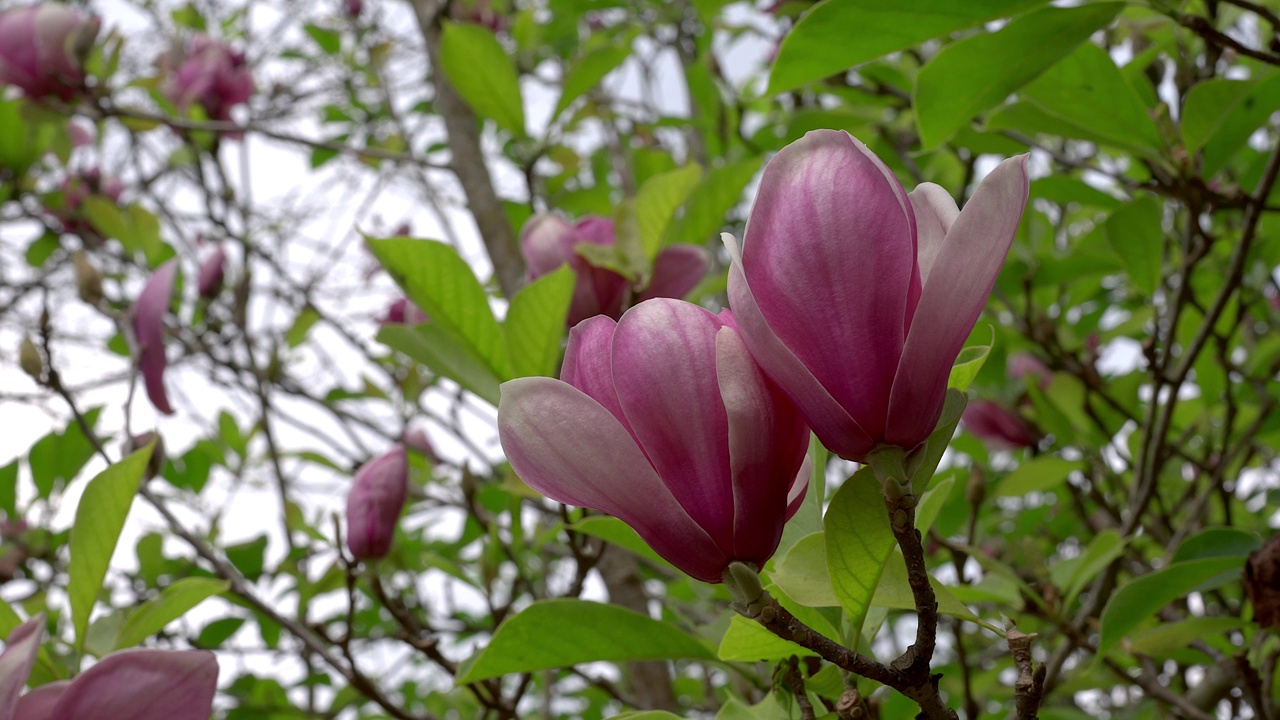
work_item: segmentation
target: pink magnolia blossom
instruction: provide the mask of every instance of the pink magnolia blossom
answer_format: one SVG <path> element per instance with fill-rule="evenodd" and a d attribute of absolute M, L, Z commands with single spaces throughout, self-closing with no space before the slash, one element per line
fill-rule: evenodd
<path fill-rule="evenodd" d="M 1011 450 L 1035 446 L 1040 436 L 1019 414 L 1007 409 L 998 403 L 986 400 L 973 400 L 967 406 L 961 419 L 967 431 L 996 449 Z"/>
<path fill-rule="evenodd" d="M 199 267 L 197 275 L 197 291 L 200 297 L 208 299 L 216 297 L 221 290 L 224 282 L 226 255 L 222 245 L 218 244 L 213 251 Z"/>
<path fill-rule="evenodd" d="M 0 658 L 0 718 L 7 720 L 207 720 L 211 712 L 218 674 L 217 658 L 210 652 L 145 649 L 131 649 L 111 653 L 73 680 L 48 683 L 20 696 L 36 658 L 45 621 L 44 615 L 37 615 L 14 630 Z"/>
<path fill-rule="evenodd" d="M 1027 199 L 1029 183 L 1025 155 L 1002 162 L 979 187 L 962 212 L 943 188 L 925 182 L 908 195 L 890 170 L 866 146 L 843 131 L 818 130 L 782 149 L 766 166 L 748 224 L 743 248 L 725 234 L 732 261 L 728 285 L 730 302 L 752 355 L 800 408 L 810 426 L 829 449 L 847 459 L 862 461 L 879 443 L 913 449 L 933 431 L 942 410 L 950 368 L 982 310 L 1013 239 Z"/>
<path fill-rule="evenodd" d="M 242 53 L 233 50 L 225 44 L 204 35 L 198 35 L 193 38 L 181 63 L 167 88 L 167 95 L 182 109 L 194 103 L 201 105 L 212 120 L 231 121 L 231 108 L 238 104 L 247 103 L 255 90 L 253 77 Z"/>
<path fill-rule="evenodd" d="M 596 216 L 587 216 L 572 224 L 556 215 L 544 214 L 534 216 L 524 225 L 520 242 L 530 281 L 542 276 L 567 263 L 576 274 L 577 280 L 566 323 L 571 327 L 596 314 L 618 319 L 631 301 L 632 284 L 623 276 L 611 270 L 593 266 L 574 250 L 580 245 L 591 244 L 609 247 L 617 244 L 613 220 Z M 681 298 L 697 285 L 708 269 L 710 260 L 705 249 L 689 245 L 672 245 L 662 250 L 655 260 L 651 279 L 642 293 L 636 298 L 637 302 L 657 297 Z"/>
<path fill-rule="evenodd" d="M 401 436 L 400 441 L 407 449 L 412 450 L 422 455 L 432 462 L 436 461 L 437 457 L 433 446 L 426 431 L 420 428 L 413 428 L 404 430 Z"/>
<path fill-rule="evenodd" d="M 718 583 L 731 560 L 763 565 L 777 548 L 784 523 L 796 510 L 807 486 L 805 455 L 808 431 L 795 408 L 752 360 L 728 310 L 716 316 L 698 306 L 673 299 L 653 299 L 628 310 L 619 321 L 603 316 L 593 317 L 572 329 L 560 380 L 542 377 L 519 378 L 503 384 L 498 416 L 500 440 L 512 467 L 527 484 L 555 501 L 610 513 L 632 526 L 658 554 L 696 579 Z"/>
<path fill-rule="evenodd" d="M 11 9 L 0 12 L 0 85 L 12 85 L 21 89 L 26 96 L 34 98 L 54 96 L 67 101 L 83 89 L 84 81 L 84 62 L 101 25 L 96 18 L 87 18 L 68 5 L 56 2 L 44 2 Z"/>
<path fill-rule="evenodd" d="M 166 415 L 174 413 L 167 398 L 164 382 L 164 375 L 167 365 L 164 343 L 165 336 L 164 319 L 171 301 L 173 285 L 177 269 L 177 259 L 171 259 L 158 268 L 147 282 L 132 309 L 134 335 L 138 353 L 138 364 L 150 401 L 157 410 Z"/>
<path fill-rule="evenodd" d="M 428 322 L 429 318 L 418 306 L 406 297 L 401 297 L 391 303 L 387 308 L 381 321 L 382 325 L 417 325 Z"/>
<path fill-rule="evenodd" d="M 408 471 L 407 456 L 404 446 L 398 444 L 385 454 L 367 463 L 357 471 L 347 499 L 347 547 L 357 560 L 385 557 L 390 550 L 397 522 L 407 497 Z"/>

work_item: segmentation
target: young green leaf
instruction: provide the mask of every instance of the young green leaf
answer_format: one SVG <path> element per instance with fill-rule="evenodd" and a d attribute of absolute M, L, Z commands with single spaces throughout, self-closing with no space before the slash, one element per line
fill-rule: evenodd
<path fill-rule="evenodd" d="M 440 42 L 439 57 L 441 68 L 456 91 L 479 116 L 493 120 L 498 126 L 518 137 L 524 137 L 526 133 L 524 112 L 516 69 L 510 57 L 491 31 L 479 24 L 445 22 Z"/>
<path fill-rule="evenodd" d="M 511 301 L 503 326 L 513 377 L 538 375 L 556 377 L 561 351 L 561 341 L 565 334 L 565 321 L 573 294 L 576 280 L 574 272 L 566 265 L 536 280 L 519 291 Z"/>

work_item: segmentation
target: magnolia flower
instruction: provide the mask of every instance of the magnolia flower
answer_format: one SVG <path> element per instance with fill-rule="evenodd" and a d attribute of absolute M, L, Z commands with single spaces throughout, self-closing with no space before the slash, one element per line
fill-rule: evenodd
<path fill-rule="evenodd" d="M 503 383 L 498 418 L 501 443 L 514 470 L 528 485 L 555 501 L 610 513 L 632 526 L 659 555 L 696 579 L 718 583 L 731 560 L 763 565 L 776 550 L 784 523 L 796 510 L 806 488 L 807 470 L 802 470 L 809 433 L 795 408 L 752 360 L 728 310 L 716 316 L 698 306 L 673 299 L 653 299 L 628 310 L 619 321 L 603 316 L 591 318 L 571 330 L 560 380 L 535 376 Z"/>
<path fill-rule="evenodd" d="M 406 297 L 401 297 L 390 304 L 387 308 L 381 321 L 382 325 L 418 325 L 429 321 L 429 317 L 414 303 Z"/>
<path fill-rule="evenodd" d="M 985 400 L 975 400 L 968 404 L 962 416 L 962 420 L 967 431 L 997 449 L 1011 450 L 1035 446 L 1040 435 L 1018 414 L 1009 410 L 997 403 Z"/>
<path fill-rule="evenodd" d="M 225 44 L 204 35 L 198 35 L 193 38 L 182 62 L 167 89 L 167 95 L 182 109 L 194 103 L 200 104 L 212 120 L 231 121 L 230 109 L 235 105 L 248 102 L 255 89 L 253 77 L 242 53 L 233 50 Z"/>
<path fill-rule="evenodd" d="M 101 26 L 96 18 L 86 18 L 70 6 L 55 2 L 44 3 L 13 8 L 0 12 L 0 85 L 15 85 L 31 98 L 54 96 L 69 101 L 84 85 L 84 62 Z"/>
<path fill-rule="evenodd" d="M 149 398 L 154 407 L 163 414 L 172 414 L 164 384 L 164 374 L 167 364 L 164 345 L 164 318 L 169 308 L 177 266 L 177 259 L 171 259 L 157 268 L 142 290 L 132 309 L 134 336 L 138 353 L 138 365 Z"/>
<path fill-rule="evenodd" d="M 756 360 L 799 406 L 808 423 L 827 447 L 846 459 L 861 461 L 880 443 L 913 449 L 933 431 L 942 410 L 950 368 L 982 310 L 1019 224 L 1029 187 L 1025 155 L 1002 162 L 979 187 L 962 213 L 944 189 L 926 182 L 908 195 L 888 168 L 866 146 L 843 131 L 818 130 L 784 148 L 766 165 L 741 250 L 731 235 L 723 235 L 730 252 L 729 298 L 743 337 Z"/>
<path fill-rule="evenodd" d="M 356 474 L 347 498 L 347 547 L 356 560 L 385 557 L 390 549 L 397 522 L 407 496 L 408 468 L 405 448 L 397 443 L 391 450 L 361 467 Z"/>
<path fill-rule="evenodd" d="M 197 291 L 200 297 L 208 299 L 216 297 L 222 288 L 224 280 L 226 255 L 222 245 L 218 244 L 213 251 L 199 267 L 197 275 Z"/>
<path fill-rule="evenodd" d="M 45 620 L 43 615 L 37 615 L 13 630 L 0 660 L 0 717 L 9 720 L 207 720 L 211 713 L 219 666 L 214 654 L 206 651 L 183 651 L 148 649 L 133 649 L 111 653 L 73 680 L 48 683 L 19 696 L 36 659 Z"/>
<path fill-rule="evenodd" d="M 400 441 L 407 449 L 412 450 L 425 457 L 430 461 L 435 462 L 437 457 L 433 446 L 426 431 L 421 428 L 413 428 L 404 430 L 401 436 Z"/>
<path fill-rule="evenodd" d="M 578 277 L 566 324 L 571 327 L 590 317 L 602 314 L 617 319 L 631 301 L 631 284 L 625 277 L 609 269 L 594 266 L 575 251 L 579 245 L 590 244 L 611 247 L 617 242 L 612 220 L 595 216 L 586 216 L 573 225 L 554 214 L 536 215 L 525 224 L 521 234 L 520 244 L 531 281 L 568 263 Z M 662 250 L 655 260 L 651 279 L 642 293 L 636 298 L 637 302 L 657 297 L 682 298 L 704 277 L 709 265 L 709 256 L 704 249 L 690 245 L 672 245 Z"/>

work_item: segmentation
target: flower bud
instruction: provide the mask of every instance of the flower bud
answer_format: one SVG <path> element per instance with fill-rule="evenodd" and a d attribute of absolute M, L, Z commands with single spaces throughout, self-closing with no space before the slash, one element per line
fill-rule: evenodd
<path fill-rule="evenodd" d="M 0 12 L 0 85 L 12 85 L 21 89 L 26 96 L 33 98 L 51 96 L 70 101 L 84 86 L 84 64 L 101 25 L 96 18 L 87 18 L 68 5 L 56 2 L 43 2 Z"/>
<path fill-rule="evenodd" d="M 347 499 L 347 546 L 353 557 L 359 560 L 385 557 L 390 550 L 397 522 L 406 499 L 408 479 L 407 455 L 404 446 L 397 444 L 387 453 L 365 464 L 356 474 Z"/>
<path fill-rule="evenodd" d="M 405 447 L 422 455 L 432 462 L 437 462 L 437 457 L 432 444 L 425 430 L 418 428 L 404 430 L 401 437 L 401 442 Z"/>
<path fill-rule="evenodd" d="M 135 302 L 132 311 L 134 338 L 136 344 L 138 365 L 149 398 L 155 408 L 163 414 L 173 414 L 164 385 L 164 375 L 167 365 L 164 343 L 165 333 L 164 318 L 168 311 L 178 262 L 174 258 L 160 266 L 149 279 Z"/>
<path fill-rule="evenodd" d="M 983 400 L 974 400 L 967 405 L 962 418 L 966 430 L 995 449 L 1012 450 L 1035 446 L 1041 435 L 1030 424 L 1019 415 L 994 402 Z"/>
<path fill-rule="evenodd" d="M 346 13 L 350 18 L 355 19 L 361 15 L 363 8 L 363 0 L 344 0 L 344 6 Z"/>
<path fill-rule="evenodd" d="M 231 121 L 230 111 L 234 105 L 247 103 L 255 90 L 255 83 L 243 55 L 221 42 L 204 35 L 198 35 L 191 41 L 184 58 L 166 90 L 168 97 L 182 109 L 194 103 L 202 106 L 212 120 Z"/>
<path fill-rule="evenodd" d="M 223 248 L 220 243 L 214 251 L 199 267 L 197 277 L 197 290 L 200 297 L 210 299 L 217 296 L 222 288 L 224 280 L 224 273 L 226 256 Z"/>
<path fill-rule="evenodd" d="M 20 344 L 19 359 L 21 369 L 38 383 L 43 382 L 45 367 L 43 355 L 29 336 L 24 336 Z"/>
<path fill-rule="evenodd" d="M 77 250 L 70 255 L 74 266 L 78 296 L 81 300 L 95 308 L 103 301 L 102 278 L 101 273 L 92 263 L 83 251 Z"/>

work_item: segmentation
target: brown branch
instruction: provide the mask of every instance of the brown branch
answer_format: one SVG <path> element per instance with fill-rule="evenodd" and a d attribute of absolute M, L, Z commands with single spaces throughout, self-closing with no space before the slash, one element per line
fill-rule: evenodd
<path fill-rule="evenodd" d="M 1018 674 L 1014 687 L 1016 715 L 1017 720 L 1038 720 L 1038 711 L 1042 700 L 1047 667 L 1042 664 L 1036 667 L 1031 654 L 1031 641 L 1035 638 L 1035 634 L 1025 634 L 1015 628 L 1009 631 L 1006 637 Z"/>
<path fill-rule="evenodd" d="M 1201 16 L 1191 15 L 1184 15 L 1179 18 L 1179 23 L 1199 35 L 1209 43 L 1218 46 L 1232 49 L 1242 55 L 1273 65 L 1280 66 L 1280 55 L 1254 49 L 1242 43 L 1214 28 L 1209 20 Z"/>

